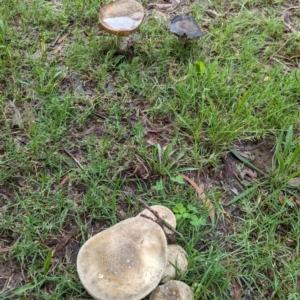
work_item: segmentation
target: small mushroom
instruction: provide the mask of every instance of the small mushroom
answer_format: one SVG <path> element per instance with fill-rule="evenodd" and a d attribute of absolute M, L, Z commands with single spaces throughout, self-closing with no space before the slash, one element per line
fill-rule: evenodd
<path fill-rule="evenodd" d="M 176 227 L 176 218 L 172 211 L 167 207 L 162 205 L 154 205 L 149 207 L 154 211 L 156 211 L 161 219 L 162 219 L 170 225 L 175 229 Z M 140 216 L 144 216 L 149 218 L 156 222 L 157 221 L 157 217 L 148 209 L 147 208 L 142 211 L 142 212 L 137 215 Z M 165 225 L 162 224 L 162 227 L 166 235 L 174 235 L 174 232 Z"/>
<path fill-rule="evenodd" d="M 144 18 L 144 9 L 142 5 L 138 2 L 134 0 L 120 0 L 104 6 L 100 9 L 99 14 L 99 21 L 102 28 L 106 31 L 114 35 L 117 35 L 118 39 L 117 46 L 119 51 L 123 52 L 127 52 L 130 48 L 131 36 L 138 28 L 141 24 Z"/>
<path fill-rule="evenodd" d="M 203 36 L 199 26 L 196 21 L 191 15 L 187 14 L 183 16 L 178 15 L 173 18 L 169 27 L 170 32 L 176 35 L 180 38 L 181 41 L 185 42 L 186 40 L 197 39 Z"/>
<path fill-rule="evenodd" d="M 175 278 L 178 270 L 183 273 L 187 271 L 188 266 L 188 262 L 186 257 L 187 255 L 186 251 L 180 246 L 178 245 L 172 244 L 174 245 L 168 245 L 167 254 L 167 264 L 166 268 L 162 277 L 162 282 L 165 283 L 170 280 Z"/>
<path fill-rule="evenodd" d="M 194 300 L 193 293 L 189 286 L 181 281 L 180 281 L 173 280 L 169 281 L 163 285 L 157 287 L 151 294 L 149 300 Z"/>
<path fill-rule="evenodd" d="M 158 284 L 165 269 L 167 260 L 167 244 L 164 232 L 161 227 L 154 222 L 145 218 L 129 218 L 99 233 L 87 240 L 78 253 L 77 262 L 77 269 L 79 277 L 83 285 L 88 292 L 94 299 L 109 300 L 136 300 L 141 299 L 150 293 Z"/>

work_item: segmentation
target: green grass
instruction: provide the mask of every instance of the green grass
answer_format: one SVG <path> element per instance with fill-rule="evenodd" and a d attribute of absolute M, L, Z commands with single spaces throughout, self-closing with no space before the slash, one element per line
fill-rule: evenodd
<path fill-rule="evenodd" d="M 189 271 L 181 279 L 193 288 L 195 299 L 231 299 L 233 278 L 242 287 L 241 296 L 251 295 L 253 299 L 299 299 L 300 285 L 299 235 L 300 215 L 295 200 L 300 201 L 299 189 L 288 184 L 299 177 L 299 100 L 300 90 L 299 53 L 299 10 L 291 10 L 296 32 L 286 32 L 281 15 L 287 7 L 285 1 L 208 1 L 208 6 L 195 2 L 189 9 L 205 30 L 204 39 L 184 45 L 166 30 L 169 22 L 160 14 L 151 14 L 146 18 L 135 37 L 134 53 L 127 57 L 116 52 L 116 38 L 99 29 L 97 12 L 104 1 L 26 1 L 0 0 L 0 248 L 13 247 L 10 251 L 0 252 L 0 275 L 0 299 L 90 299 L 79 281 L 76 271 L 76 254 L 80 246 L 95 233 L 118 222 L 121 207 L 127 218 L 135 215 L 141 210 L 139 196 L 151 204 L 163 204 L 172 209 L 179 204 L 186 208 L 190 204 L 196 209 L 190 213 L 205 222 L 198 226 L 192 225 L 190 217 L 181 219 L 177 229 L 186 240 L 176 239 L 188 251 Z M 223 175 L 225 158 L 236 145 L 247 141 L 269 142 L 273 145 L 273 164 L 269 173 L 260 175 L 255 181 L 240 180 L 239 195 L 228 194 L 228 186 Z M 178 171 L 203 184 L 216 213 L 215 222 L 209 222 L 209 212 L 191 186 L 175 181 Z M 61 251 L 52 252 L 75 226 L 77 230 Z M 211 19 L 204 13 L 208 7 L 227 17 Z M 256 163 L 240 156 L 240 162 L 251 167 Z M 143 177 L 139 171 L 131 176 L 137 166 L 149 173 Z"/>

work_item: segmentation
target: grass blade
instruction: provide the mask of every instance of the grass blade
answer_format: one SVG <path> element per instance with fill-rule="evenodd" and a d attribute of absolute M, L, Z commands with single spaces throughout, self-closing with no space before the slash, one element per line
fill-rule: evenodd
<path fill-rule="evenodd" d="M 283 156 L 287 156 L 289 152 L 289 150 L 291 146 L 293 135 L 293 126 L 291 126 L 293 125 L 289 126 L 286 137 L 286 142 L 285 140 L 284 147 Z"/>
<path fill-rule="evenodd" d="M 252 169 L 265 176 L 269 176 L 268 175 L 255 166 L 247 160 L 237 152 L 235 150 L 231 149 L 229 149 L 232 154 L 247 166 Z"/>
<path fill-rule="evenodd" d="M 295 162 L 300 156 L 300 146 L 298 146 L 294 152 L 290 160 L 289 161 L 287 168 L 287 170 L 289 170 Z"/>
<path fill-rule="evenodd" d="M 245 190 L 241 193 L 237 195 L 234 197 L 233 198 L 230 202 L 229 202 L 224 205 L 228 206 L 247 196 L 251 194 L 251 193 L 255 193 L 258 187 L 259 186 L 255 185 Z"/>
<path fill-rule="evenodd" d="M 47 255 L 46 260 L 44 262 L 44 273 L 45 275 L 48 271 L 51 265 L 51 261 L 53 253 L 53 252 L 54 251 L 50 250 Z"/>

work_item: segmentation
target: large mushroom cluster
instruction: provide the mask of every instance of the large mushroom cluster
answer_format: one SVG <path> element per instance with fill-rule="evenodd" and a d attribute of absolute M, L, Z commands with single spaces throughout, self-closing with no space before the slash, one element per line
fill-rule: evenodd
<path fill-rule="evenodd" d="M 87 291 L 94 299 L 105 300 L 139 300 L 150 294 L 150 300 L 193 300 L 193 294 L 189 286 L 182 282 L 175 279 L 178 272 L 183 273 L 188 269 L 187 254 L 181 246 L 174 244 L 168 244 L 167 237 L 175 233 L 176 219 L 171 210 L 164 206 L 156 205 L 147 208 L 135 217 L 124 220 L 88 239 L 80 249 L 77 259 L 77 269 L 80 280 Z"/>

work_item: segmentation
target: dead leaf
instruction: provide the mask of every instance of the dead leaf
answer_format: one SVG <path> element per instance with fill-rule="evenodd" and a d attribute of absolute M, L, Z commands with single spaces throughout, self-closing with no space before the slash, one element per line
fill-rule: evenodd
<path fill-rule="evenodd" d="M 295 177 L 291 179 L 287 182 L 287 185 L 293 188 L 296 188 L 300 186 L 300 177 Z"/>
<path fill-rule="evenodd" d="M 285 31 L 290 32 L 296 33 L 297 32 L 295 28 L 294 29 L 294 25 L 292 19 L 292 14 L 291 12 L 286 10 L 287 11 L 284 11 L 281 17 L 281 19 L 284 23 L 285 27 Z"/>
<path fill-rule="evenodd" d="M 125 220 L 126 218 L 126 213 L 121 209 L 119 210 L 118 211 L 117 209 L 116 214 L 119 220 Z"/>
<path fill-rule="evenodd" d="M 209 209 L 210 213 L 210 217 L 212 222 L 213 222 L 215 218 L 215 214 L 214 207 L 211 201 L 207 198 L 205 193 L 203 189 L 198 186 L 193 180 L 186 176 L 182 174 L 177 174 L 183 177 L 190 185 L 192 185 L 197 192 L 199 196 L 202 200 L 205 206 Z"/>
<path fill-rule="evenodd" d="M 233 286 L 234 291 L 233 292 L 231 295 L 231 299 L 240 299 L 240 298 L 242 291 L 242 286 L 236 281 L 237 280 L 233 278 L 231 281 L 231 283 Z"/>
<path fill-rule="evenodd" d="M 246 179 L 248 179 L 252 180 L 257 178 L 257 172 L 247 167 L 243 167 L 245 168 L 239 173 L 239 177 L 243 180 Z"/>
<path fill-rule="evenodd" d="M 0 248 L 0 253 L 5 253 L 10 252 L 13 248 L 13 246 L 8 247 Z"/>
<path fill-rule="evenodd" d="M 17 143 L 18 141 L 18 144 L 22 146 L 22 145 L 26 145 L 29 141 L 27 137 L 21 135 L 17 135 L 16 140 Z"/>
<path fill-rule="evenodd" d="M 236 152 L 240 155 L 246 159 L 250 161 L 250 162 L 255 160 L 255 157 L 249 150 L 254 150 L 252 149 L 258 148 L 259 145 L 258 145 L 254 147 L 252 147 L 252 148 L 248 150 L 248 149 L 247 150 L 235 149 Z"/>
<path fill-rule="evenodd" d="M 280 203 L 283 204 L 284 202 L 284 197 L 283 193 L 279 193 L 278 198 Z"/>
<path fill-rule="evenodd" d="M 139 161 L 136 165 L 133 172 L 132 173 L 128 175 L 128 177 L 132 177 L 135 176 L 139 177 L 143 179 L 147 179 L 149 176 L 150 175 L 148 169 L 143 162 L 139 159 L 137 160 Z"/>
<path fill-rule="evenodd" d="M 164 148 L 166 144 L 167 146 L 167 141 L 166 141 L 158 134 L 151 133 L 147 133 L 146 138 L 147 138 L 146 142 L 150 145 L 152 146 L 156 146 L 158 144 L 163 148 Z"/>
<path fill-rule="evenodd" d="M 156 7 L 160 9 L 164 9 L 168 8 L 172 6 L 172 4 L 165 4 L 153 3 L 149 3 L 148 6 L 149 8 L 154 7 Z"/>
<path fill-rule="evenodd" d="M 25 187 L 27 186 L 26 183 L 25 179 L 23 177 L 22 178 L 18 172 L 15 177 L 15 182 L 21 187 Z"/>
<path fill-rule="evenodd" d="M 15 105 L 14 107 L 14 112 L 12 120 L 12 127 L 24 128 L 23 127 L 23 122 L 21 114 L 19 110 Z"/>
<path fill-rule="evenodd" d="M 295 196 L 291 196 L 290 199 L 292 201 L 299 207 L 300 207 L 300 201 L 298 200 L 297 199 Z"/>
<path fill-rule="evenodd" d="M 184 80 L 188 79 L 188 75 L 183 76 L 182 78 L 176 79 L 174 78 L 173 73 L 173 69 L 170 68 L 169 71 L 169 75 L 172 80 L 177 83 L 178 82 L 184 81 Z"/>
<path fill-rule="evenodd" d="M 64 47 L 65 45 L 64 43 L 60 43 L 62 44 L 58 44 L 56 47 L 55 46 L 51 52 L 51 54 L 53 57 L 59 54 L 60 54 L 60 53 Z"/>
<path fill-rule="evenodd" d="M 170 0 L 170 2 L 174 5 L 178 6 L 181 2 L 180 0 Z"/>
<path fill-rule="evenodd" d="M 159 11 L 155 10 L 154 13 L 154 18 L 156 19 L 160 19 L 161 17 L 165 20 L 169 19 L 168 18 L 165 14 Z"/>
<path fill-rule="evenodd" d="M 261 203 L 262 199 L 262 195 L 260 193 L 257 198 L 256 203 L 259 205 Z"/>
<path fill-rule="evenodd" d="M 60 252 L 67 244 L 72 237 L 77 231 L 78 229 L 77 227 L 73 227 L 62 240 L 59 244 L 57 244 L 55 248 L 54 253 Z"/>
<path fill-rule="evenodd" d="M 294 202 L 299 208 L 300 206 L 300 202 L 295 196 L 291 196 L 289 199 L 289 200 Z M 283 204 L 284 202 L 284 198 L 285 200 L 283 193 L 281 192 L 278 197 L 280 203 Z"/>
<path fill-rule="evenodd" d="M 157 142 L 155 139 L 147 139 L 147 141 L 146 141 L 149 145 L 154 146 L 158 143 Z"/>
<path fill-rule="evenodd" d="M 69 179 L 69 177 L 67 173 L 63 178 L 61 182 L 59 184 L 60 187 L 62 187 L 66 184 Z"/>
<path fill-rule="evenodd" d="M 159 127 L 148 127 L 147 129 L 147 133 L 154 133 L 169 132 L 172 130 L 173 126 L 174 125 L 170 124 L 162 127 L 157 128 Z"/>
<path fill-rule="evenodd" d="M 99 124 L 91 124 L 89 128 L 87 125 L 82 131 L 72 130 L 70 133 L 71 137 L 76 137 L 76 138 L 92 134 L 92 133 L 96 135 L 100 135 L 104 133 L 105 131 L 104 127 Z"/>
<path fill-rule="evenodd" d="M 267 275 L 270 280 L 273 280 L 274 278 L 274 274 L 273 270 L 272 270 L 269 268 L 267 268 Z"/>
<path fill-rule="evenodd" d="M 37 60 L 41 58 L 42 57 L 42 53 L 40 49 L 37 49 L 31 56 L 32 59 Z"/>
<path fill-rule="evenodd" d="M 53 6 L 57 8 L 55 9 L 60 9 L 62 6 L 62 0 L 51 0 Z"/>
<path fill-rule="evenodd" d="M 239 194 L 238 190 L 234 187 L 230 188 L 230 189 L 235 195 L 239 195 Z"/>
<path fill-rule="evenodd" d="M 69 33 L 64 34 L 63 36 L 59 37 L 59 38 L 56 43 L 56 44 L 60 44 L 61 43 L 68 37 Z"/>
<path fill-rule="evenodd" d="M 216 11 L 209 9 L 208 8 L 205 12 L 209 17 L 213 18 L 222 17 L 222 15 L 217 13 Z"/>

